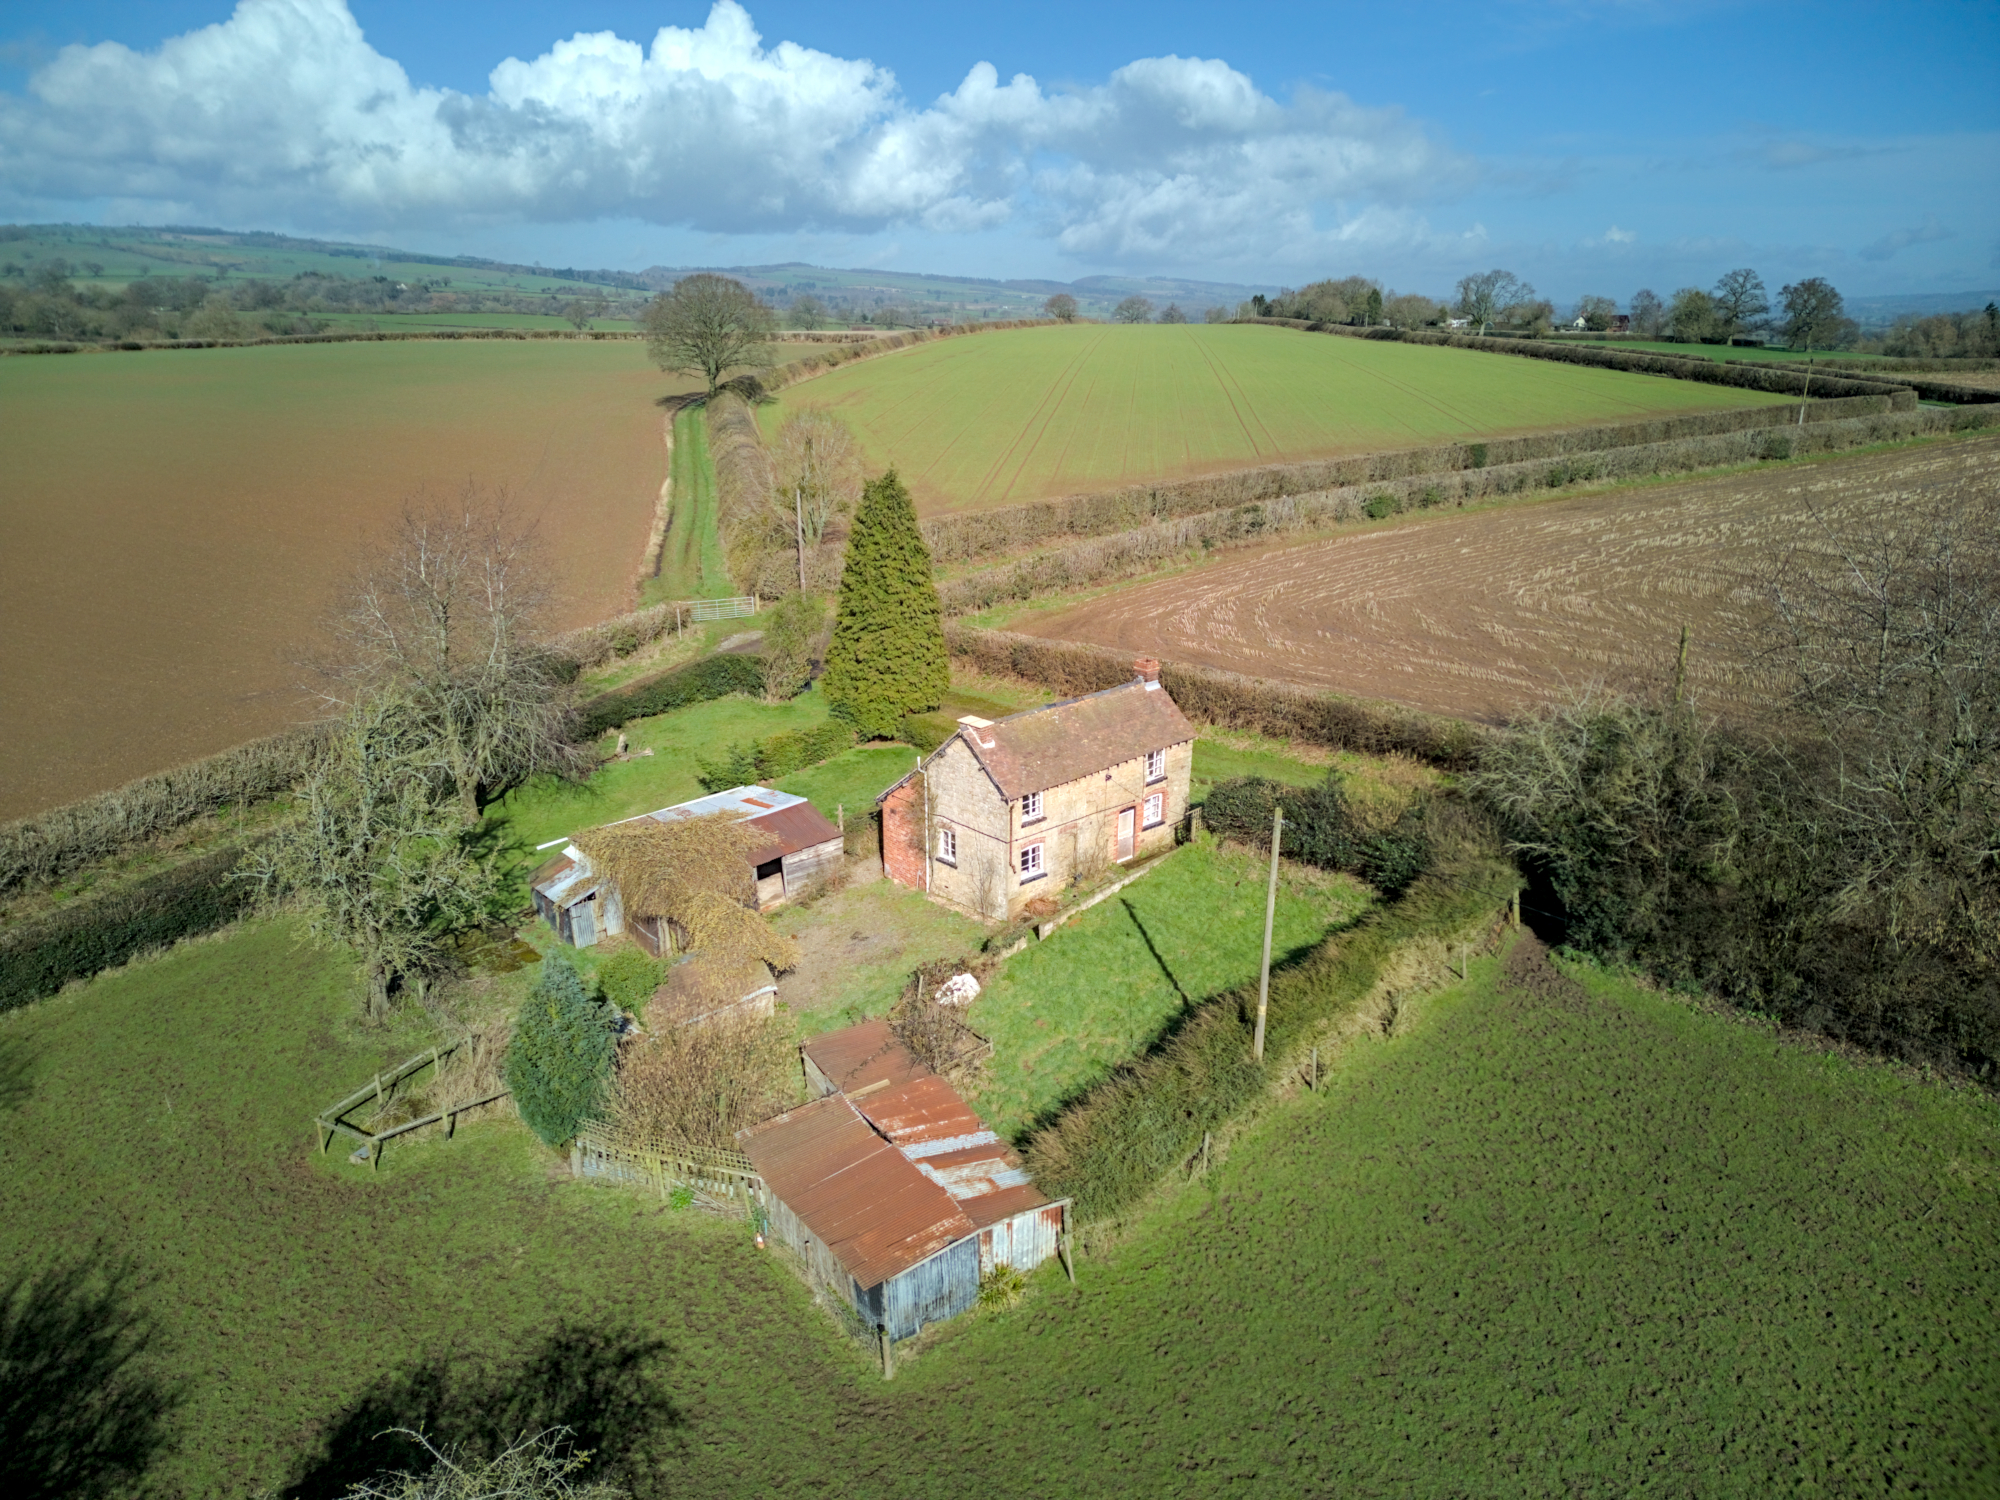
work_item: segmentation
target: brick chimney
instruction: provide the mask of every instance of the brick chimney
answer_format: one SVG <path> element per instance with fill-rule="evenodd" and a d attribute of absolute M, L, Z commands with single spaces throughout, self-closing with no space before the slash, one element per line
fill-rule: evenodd
<path fill-rule="evenodd" d="M 1138 679 L 1144 682 L 1148 691 L 1160 689 L 1160 662 L 1154 657 L 1140 657 L 1132 664 Z"/>

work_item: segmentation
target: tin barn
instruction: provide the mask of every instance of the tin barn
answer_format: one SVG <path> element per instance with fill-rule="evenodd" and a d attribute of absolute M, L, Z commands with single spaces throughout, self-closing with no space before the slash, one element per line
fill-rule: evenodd
<path fill-rule="evenodd" d="M 802 797 L 761 787 L 747 785 L 641 815 L 662 823 L 729 812 L 768 837 L 768 842 L 746 857 L 754 872 L 756 909 L 767 912 L 801 891 L 817 877 L 839 867 L 843 854 L 843 835 Z M 573 843 L 531 874 L 534 907 L 564 941 L 580 948 L 594 945 L 600 937 L 628 931 L 655 958 L 672 945 L 659 917 L 624 914 L 616 891 L 597 878 L 587 857 Z"/>
<path fill-rule="evenodd" d="M 946 1081 L 917 1061 L 880 1020 L 814 1038 L 804 1046 L 806 1074 L 821 1097 L 740 1134 L 739 1142 L 760 1176 L 771 1233 L 800 1257 L 811 1279 L 839 1294 L 891 1340 L 904 1339 L 973 1307 L 982 1276 L 1003 1265 L 1024 1272 L 1063 1252 L 1068 1201 L 1051 1202 L 1033 1186 L 1017 1155 L 988 1128 Z"/>

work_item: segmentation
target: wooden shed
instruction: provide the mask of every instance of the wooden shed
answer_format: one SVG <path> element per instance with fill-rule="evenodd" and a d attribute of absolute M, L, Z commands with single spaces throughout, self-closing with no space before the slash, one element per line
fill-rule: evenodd
<path fill-rule="evenodd" d="M 640 815 L 662 823 L 717 814 L 731 814 L 766 837 L 766 842 L 745 856 L 753 872 L 755 909 L 766 912 L 805 891 L 816 879 L 839 868 L 843 857 L 843 834 L 804 798 L 762 787 L 748 785 Z M 646 915 L 627 916 L 613 887 L 599 883 L 587 856 L 571 842 L 561 854 L 536 870 L 529 880 L 536 909 L 566 941 L 581 948 L 593 945 L 602 936 L 628 932 L 651 956 L 658 957 L 672 945 L 660 919 Z"/>
<path fill-rule="evenodd" d="M 900 1340 L 975 1304 L 981 1276 L 1006 1265 L 1026 1273 L 1061 1251 L 1068 1201 L 1051 1202 L 1035 1188 L 1019 1158 L 966 1104 L 951 1085 L 912 1056 L 880 1020 L 812 1039 L 803 1048 L 807 1078 L 821 1097 L 738 1136 L 765 1183 L 766 1210 L 773 1234 L 801 1257 L 813 1279 L 842 1295 L 868 1321 Z"/>

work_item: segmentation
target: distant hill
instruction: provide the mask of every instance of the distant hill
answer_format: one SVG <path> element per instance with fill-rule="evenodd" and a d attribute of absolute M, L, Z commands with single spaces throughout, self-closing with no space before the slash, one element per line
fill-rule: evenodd
<path fill-rule="evenodd" d="M 1177 301 L 1196 319 L 1211 305 L 1233 307 L 1264 287 L 1169 278 L 1093 276 L 1074 282 L 1039 279 L 1002 280 L 868 269 L 836 269 L 797 263 L 757 266 L 655 266 L 640 272 L 517 264 L 469 256 L 436 256 L 391 247 L 199 226 L 107 226 L 52 224 L 0 226 L 0 273 L 24 274 L 54 259 L 64 260 L 76 281 L 121 284 L 145 276 L 263 279 L 290 279 L 305 273 L 396 282 L 468 292 L 568 295 L 581 283 L 640 298 L 699 270 L 731 275 L 781 303 L 806 292 L 856 315 L 894 308 L 922 317 L 965 319 L 1020 317 L 1036 313 L 1048 296 L 1064 291 L 1076 297 L 1085 316 L 1107 316 L 1121 298 L 1138 293 L 1161 306 Z"/>
<path fill-rule="evenodd" d="M 2000 301 L 2000 290 L 1850 297 L 1845 299 L 1846 312 L 1864 327 L 1886 327 L 1902 317 L 1969 311 L 1982 308 L 1990 301 Z"/>

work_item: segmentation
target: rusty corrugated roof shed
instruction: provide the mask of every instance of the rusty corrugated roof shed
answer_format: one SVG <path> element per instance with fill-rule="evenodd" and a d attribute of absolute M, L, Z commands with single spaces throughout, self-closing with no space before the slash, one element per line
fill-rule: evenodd
<path fill-rule="evenodd" d="M 827 1247 L 862 1288 L 878 1286 L 978 1229 L 947 1192 L 870 1126 L 843 1095 L 829 1095 L 738 1134 L 738 1140 L 768 1186 Z"/>
<path fill-rule="evenodd" d="M 877 1020 L 812 1039 L 805 1048 L 815 1064 L 844 1091 L 856 1111 L 928 1179 L 946 1191 L 978 1228 L 1050 1202 L 1033 1184 L 1018 1155 L 991 1130 L 946 1080 L 925 1067 L 896 1039 L 886 1021 Z"/>
<path fill-rule="evenodd" d="M 748 826 L 768 835 L 770 843 L 746 856 L 752 865 L 762 864 L 802 850 L 842 839 L 841 831 L 809 803 L 800 802 L 745 820 Z"/>
<path fill-rule="evenodd" d="M 895 1037 L 886 1019 L 877 1019 L 808 1039 L 804 1044 L 805 1053 L 839 1090 L 851 1095 L 878 1083 L 893 1086 L 921 1076 L 930 1076 L 930 1072 Z"/>

